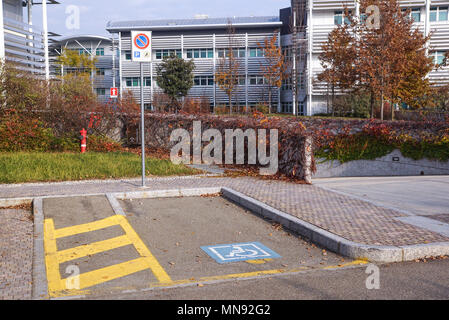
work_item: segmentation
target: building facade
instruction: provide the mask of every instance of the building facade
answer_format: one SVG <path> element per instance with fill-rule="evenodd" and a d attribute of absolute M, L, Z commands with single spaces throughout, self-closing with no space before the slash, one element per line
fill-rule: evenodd
<path fill-rule="evenodd" d="M 292 0 L 292 7 L 285 10 L 281 15 L 284 25 L 289 23 L 292 28 L 284 28 L 282 39 L 283 52 L 291 53 L 296 47 L 296 64 L 298 81 L 296 98 L 296 109 L 294 105 L 295 90 L 281 92 L 281 103 L 284 112 L 298 112 L 298 114 L 311 115 L 318 113 L 323 113 L 327 111 L 327 104 L 328 88 L 327 84 L 318 82 L 316 77 L 323 71 L 319 58 L 322 51 L 321 47 L 327 41 L 329 33 L 339 24 L 345 23 L 345 7 L 358 15 L 362 14 L 357 0 L 347 0 L 343 1 L 331 0 Z M 428 47 L 429 55 L 433 57 L 436 64 L 442 62 L 445 54 L 449 49 L 449 16 L 448 12 L 449 0 L 400 0 L 400 5 L 404 10 L 411 9 L 410 15 L 414 20 L 414 26 L 427 36 L 431 35 Z M 449 67 L 436 68 L 430 73 L 429 78 L 432 84 L 436 86 L 449 84 Z M 293 36 L 293 31 L 296 26 L 296 37 Z M 292 43 L 296 38 L 296 46 Z"/>
<path fill-rule="evenodd" d="M 119 78 L 121 87 L 120 92 L 127 90 L 133 92 L 136 100 L 140 102 L 140 64 L 131 61 L 131 30 L 152 31 L 152 62 L 144 64 L 144 103 L 150 109 L 154 96 L 162 92 L 156 82 L 156 69 L 164 57 L 173 54 L 186 59 L 191 59 L 195 62 L 194 78 L 194 85 L 187 96 L 198 98 L 208 98 L 212 107 L 228 104 L 228 97 L 225 92 L 218 87 L 215 81 L 215 72 L 220 59 L 226 55 L 226 51 L 230 46 L 228 29 L 230 22 L 235 30 L 232 39 L 232 47 L 237 58 L 239 67 L 239 74 L 238 84 L 234 94 L 233 105 L 249 106 L 267 102 L 267 89 L 261 71 L 261 67 L 265 62 L 263 51 L 259 49 L 259 44 L 276 33 L 280 45 L 280 30 L 282 23 L 278 17 L 257 17 L 225 19 L 200 17 L 196 19 L 143 21 L 109 22 L 106 29 L 117 38 L 120 54 Z M 272 101 L 275 108 L 280 108 L 280 97 L 279 90 L 274 90 Z"/>
<path fill-rule="evenodd" d="M 47 21 L 47 4 L 58 4 L 58 2 L 53 0 L 45 0 L 40 3 L 35 3 L 31 0 L 0 0 L 0 59 L 15 64 L 18 69 L 31 72 L 42 77 L 49 79 L 50 75 L 49 66 L 48 34 Z M 40 5 L 42 9 L 43 24 L 41 29 L 33 24 L 33 10 L 36 5 Z M 24 14 L 25 8 L 27 12 Z"/>
<path fill-rule="evenodd" d="M 91 58 L 96 59 L 95 70 L 91 71 L 92 88 L 97 95 L 100 102 L 107 102 L 110 98 L 110 88 L 119 86 L 120 82 L 119 77 L 119 54 L 117 43 L 110 38 L 93 35 L 80 35 L 62 38 L 54 41 L 50 48 L 51 64 L 51 74 L 55 77 L 62 76 L 77 71 L 75 67 L 60 65 L 57 62 L 57 58 L 66 50 L 71 50 L 76 52 L 81 55 L 86 55 Z"/>

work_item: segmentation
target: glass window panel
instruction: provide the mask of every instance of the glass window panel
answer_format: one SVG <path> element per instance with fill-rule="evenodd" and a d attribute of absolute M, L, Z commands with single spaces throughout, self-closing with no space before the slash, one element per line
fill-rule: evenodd
<path fill-rule="evenodd" d="M 448 19 L 448 8 L 446 7 L 440 7 L 439 10 L 439 14 L 438 21 L 447 21 Z"/>
<path fill-rule="evenodd" d="M 420 22 L 421 20 L 421 16 L 420 9 L 413 9 L 411 13 L 411 15 L 412 19 L 416 22 Z"/>
<path fill-rule="evenodd" d="M 431 8 L 430 15 L 430 21 L 433 22 L 437 21 L 437 8 Z"/>
<path fill-rule="evenodd" d="M 334 24 L 337 25 L 341 25 L 343 21 L 343 15 L 342 11 L 336 11 L 334 14 Z"/>

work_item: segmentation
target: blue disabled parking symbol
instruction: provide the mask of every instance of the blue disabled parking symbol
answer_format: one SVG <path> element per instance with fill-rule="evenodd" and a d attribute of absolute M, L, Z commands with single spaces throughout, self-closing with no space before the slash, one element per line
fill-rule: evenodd
<path fill-rule="evenodd" d="M 204 251 L 218 263 L 221 264 L 243 261 L 264 259 L 268 259 L 281 258 L 277 253 L 258 242 L 253 242 L 249 243 L 245 243 L 224 245 L 204 246 L 200 248 Z"/>

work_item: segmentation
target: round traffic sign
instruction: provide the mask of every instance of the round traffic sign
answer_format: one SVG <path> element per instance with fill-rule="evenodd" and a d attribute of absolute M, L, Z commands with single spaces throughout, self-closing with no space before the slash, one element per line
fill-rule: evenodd
<path fill-rule="evenodd" d="M 143 33 L 136 35 L 134 39 L 134 43 L 137 48 L 143 50 L 149 47 L 150 43 L 150 41 L 149 37 L 145 34 L 141 34 Z"/>

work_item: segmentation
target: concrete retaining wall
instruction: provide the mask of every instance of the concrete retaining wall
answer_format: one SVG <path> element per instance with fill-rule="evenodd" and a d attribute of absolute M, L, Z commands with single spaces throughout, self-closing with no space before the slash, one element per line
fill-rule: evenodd
<path fill-rule="evenodd" d="M 328 161 L 323 163 L 323 159 L 316 159 L 317 171 L 313 178 L 351 177 L 380 176 L 405 176 L 428 175 L 449 175 L 449 162 L 442 162 L 425 159 L 421 160 L 415 160 L 404 157 L 398 149 L 386 156 L 373 160 L 361 160 L 353 161 L 341 164 L 339 161 Z"/>

